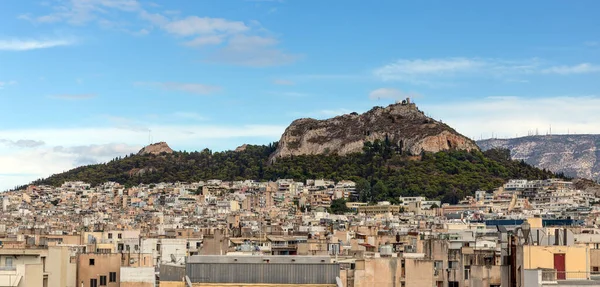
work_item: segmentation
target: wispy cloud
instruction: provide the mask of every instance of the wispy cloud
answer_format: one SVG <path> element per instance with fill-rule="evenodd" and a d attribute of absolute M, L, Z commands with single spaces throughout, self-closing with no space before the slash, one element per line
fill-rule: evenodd
<path fill-rule="evenodd" d="M 593 73 L 600 72 L 600 65 L 595 65 L 588 63 L 583 63 L 578 65 L 570 66 L 556 66 L 552 67 L 542 70 L 542 73 L 549 74 L 558 74 L 562 75 L 579 74 Z"/>
<path fill-rule="evenodd" d="M 14 85 L 18 84 L 17 83 L 17 81 L 12 80 L 7 82 L 0 81 L 0 90 L 7 86 Z"/>
<path fill-rule="evenodd" d="M 216 33 L 232 34 L 241 33 L 249 30 L 249 27 L 240 21 L 229 21 L 228 19 L 191 16 L 184 19 L 171 22 L 166 24 L 163 28 L 168 32 L 176 35 L 183 36 L 204 35 L 208 35 Z"/>
<path fill-rule="evenodd" d="M 537 130 L 541 134 L 545 134 L 551 126 L 553 134 L 580 133 L 590 133 L 595 134 L 600 133 L 600 126 L 596 123 L 600 122 L 600 115 L 597 111 L 600 106 L 600 96 L 578 96 L 544 97 L 536 98 L 507 96 L 509 97 L 490 97 L 465 101 L 455 101 L 440 103 L 423 104 L 419 107 L 426 111 L 434 118 L 443 120 L 458 131 L 475 139 L 491 137 L 492 133 L 499 137 L 507 137 L 524 136 Z"/>
<path fill-rule="evenodd" d="M 206 120 L 206 117 L 194 112 L 177 112 L 173 114 L 173 115 L 178 118 L 197 121 L 202 121 Z"/>
<path fill-rule="evenodd" d="M 391 88 L 381 88 L 374 90 L 369 93 L 369 97 L 371 100 L 388 99 L 399 100 L 407 98 L 416 98 L 421 97 L 421 95 L 417 93 L 411 92 L 404 92 L 397 89 Z"/>
<path fill-rule="evenodd" d="M 207 58 L 211 62 L 217 62 L 236 65 L 257 67 L 276 66 L 284 65 L 292 63 L 303 57 L 298 54 L 291 54 L 283 51 L 275 47 L 278 43 L 276 39 L 271 37 L 255 36 L 248 36 L 239 34 L 232 37 L 226 46 Z"/>
<path fill-rule="evenodd" d="M 131 12 L 139 11 L 141 7 L 140 3 L 135 0 L 81 0 L 59 1 L 55 0 L 49 5 L 54 10 L 48 14 L 39 16 L 32 16 L 28 14 L 19 16 L 20 19 L 26 20 L 39 23 L 48 23 L 61 22 L 63 21 L 75 25 L 83 25 L 93 21 L 101 22 L 104 21 L 108 21 L 105 17 L 109 16 L 108 10 L 113 9 L 120 11 Z"/>
<path fill-rule="evenodd" d="M 585 46 L 592 47 L 598 47 L 600 46 L 600 42 L 598 41 L 588 41 L 584 43 Z"/>
<path fill-rule="evenodd" d="M 216 45 L 220 44 L 224 41 L 224 37 L 220 35 L 212 35 L 208 36 L 202 36 L 198 37 L 186 42 L 184 42 L 184 45 L 190 47 L 196 47 L 208 45 Z"/>
<path fill-rule="evenodd" d="M 280 79 L 275 79 L 274 81 L 273 79 L 273 84 L 278 85 L 284 85 L 288 86 L 295 85 L 295 82 L 291 81 L 292 80 Z"/>
<path fill-rule="evenodd" d="M 74 25 L 84 25 L 91 22 L 95 23 L 102 27 L 122 31 L 132 35 L 141 36 L 149 34 L 153 29 L 160 29 L 171 35 L 185 47 L 200 48 L 206 46 L 217 46 L 217 52 L 208 55 L 205 59 L 209 62 L 256 67 L 278 66 L 292 63 L 300 59 L 302 55 L 287 52 L 282 49 L 278 40 L 273 36 L 255 20 L 246 22 L 242 21 L 211 17 L 189 16 L 183 18 L 174 13 L 162 12 L 158 13 L 147 11 L 142 3 L 136 0 L 72 0 L 68 1 L 54 0 L 52 13 L 40 16 L 22 15 L 19 18 L 39 23 L 64 22 Z M 36 45 L 30 43 L 27 47 L 46 47 L 68 44 L 65 42 L 52 42 Z M 118 15 L 123 13 L 137 15 L 138 22 L 125 21 Z M 137 27 L 133 31 L 130 27 Z"/>
<path fill-rule="evenodd" d="M 41 146 L 42 146 L 46 143 L 43 141 L 32 140 L 26 139 L 13 140 L 5 139 L 0 139 L 0 143 L 11 146 L 21 148 L 33 148 Z"/>
<path fill-rule="evenodd" d="M 58 95 L 52 95 L 48 97 L 54 99 L 67 100 L 86 100 L 91 99 L 96 97 L 96 94 L 62 94 Z"/>
<path fill-rule="evenodd" d="M 0 51 L 26 51 L 31 50 L 51 48 L 63 46 L 69 46 L 75 44 L 75 41 L 66 39 L 43 40 L 29 39 L 10 39 L 8 40 L 0 40 Z"/>
<path fill-rule="evenodd" d="M 138 86 L 143 86 L 157 88 L 168 91 L 175 91 L 194 94 L 201 95 L 207 95 L 212 94 L 221 90 L 221 87 L 202 84 L 194 83 L 165 82 L 138 82 L 134 84 Z"/>
<path fill-rule="evenodd" d="M 422 84 L 429 85 L 446 81 L 459 79 L 488 77 L 501 79 L 510 82 L 521 82 L 526 80 L 514 77 L 531 75 L 556 74 L 579 74 L 595 72 L 599 71 L 599 66 L 588 63 L 584 63 L 572 66 L 552 66 L 545 62 L 538 59 L 521 60 L 486 59 L 484 58 L 436 58 L 432 59 L 402 59 L 383 66 L 378 68 L 373 71 L 373 75 L 384 81 L 400 81 L 415 84 Z"/>

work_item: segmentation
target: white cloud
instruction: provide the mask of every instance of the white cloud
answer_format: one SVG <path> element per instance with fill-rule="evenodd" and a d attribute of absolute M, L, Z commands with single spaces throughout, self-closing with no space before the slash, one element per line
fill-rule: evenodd
<path fill-rule="evenodd" d="M 291 85 L 295 85 L 295 82 L 289 80 L 283 79 L 275 79 L 274 81 L 273 79 L 273 84 L 278 85 L 286 85 L 290 86 Z"/>
<path fill-rule="evenodd" d="M 600 114 L 596 111 L 600 110 L 600 96 L 566 96 L 564 97 L 530 98 L 518 97 L 490 97 L 482 99 L 457 101 L 420 105 L 421 109 L 434 118 L 443 121 L 465 135 L 475 139 L 491 137 L 492 133 L 498 137 L 506 137 L 525 136 L 538 130 L 538 134 L 545 134 L 552 127 L 553 134 L 579 133 L 577 134 L 592 133 L 596 134 L 600 133 Z"/>
<path fill-rule="evenodd" d="M 143 82 L 139 82 L 135 85 L 141 86 L 145 86 L 159 88 L 168 91 L 176 91 L 194 94 L 201 95 L 206 95 L 214 93 L 220 91 L 221 87 L 202 84 L 194 83 L 189 83 L 167 82 L 149 82 L 151 83 Z"/>
<path fill-rule="evenodd" d="M 569 66 L 556 66 L 545 69 L 541 72 L 548 74 L 558 74 L 563 75 L 576 74 L 580 74 L 600 72 L 600 65 L 595 65 L 587 63 L 577 64 L 579 65 Z"/>
<path fill-rule="evenodd" d="M 105 17 L 109 16 L 108 10 L 113 9 L 119 11 L 132 12 L 141 10 L 141 6 L 139 2 L 135 0 L 71 0 L 67 1 L 54 1 L 52 6 L 53 12 L 42 16 L 32 17 L 28 14 L 19 16 L 20 19 L 28 20 L 33 22 L 44 23 L 51 23 L 65 21 L 74 25 L 82 25 L 94 21 L 106 21 Z"/>
<path fill-rule="evenodd" d="M 413 92 L 403 92 L 397 89 L 391 88 L 379 88 L 369 93 L 369 97 L 371 100 L 388 99 L 399 100 L 407 98 L 414 98 L 421 97 L 421 95 Z"/>
<path fill-rule="evenodd" d="M 250 29 L 243 22 L 237 21 L 229 21 L 228 19 L 204 17 L 191 16 L 184 19 L 175 21 L 168 23 L 163 27 L 167 32 L 181 36 L 204 35 L 218 33 L 234 34 L 244 32 Z"/>
<path fill-rule="evenodd" d="M 8 40 L 0 40 L 0 50 L 11 51 L 23 51 L 41 49 L 51 48 L 63 46 L 69 46 L 75 44 L 74 40 L 60 39 L 51 40 L 19 39 L 12 39 Z"/>
<path fill-rule="evenodd" d="M 24 148 L 11 145 L 0 145 L 0 190 L 11 188 L 17 185 L 25 184 L 33 180 L 71 169 L 79 165 L 108 161 L 113 158 L 131 153 L 136 153 L 144 145 L 148 143 L 149 130 L 154 141 L 165 141 L 174 149 L 200 150 L 207 147 L 214 149 L 233 148 L 249 141 L 258 139 L 258 143 L 266 143 L 279 139 L 286 126 L 266 125 L 242 125 L 234 126 L 212 125 L 188 125 L 176 124 L 170 125 L 146 123 L 120 118 L 111 122 L 116 125 L 111 127 L 52 128 L 44 129 L 0 130 L 0 138 L 7 139 L 25 139 L 34 134 L 37 141 L 46 143 L 32 148 Z M 198 114 L 182 112 L 175 115 L 182 117 L 200 117 Z M 137 130 L 130 128 L 133 126 L 121 126 L 120 123 L 137 125 Z"/>
<path fill-rule="evenodd" d="M 207 119 L 203 116 L 199 114 L 192 112 L 177 112 L 173 114 L 176 117 L 184 119 L 199 121 L 203 121 Z"/>
<path fill-rule="evenodd" d="M 0 144 L 4 144 L 9 146 L 23 148 L 33 148 L 37 147 L 42 146 L 45 144 L 43 141 L 32 140 L 26 139 L 13 140 L 7 139 L 0 139 Z"/>
<path fill-rule="evenodd" d="M 213 35 L 209 36 L 203 36 L 195 38 L 192 40 L 185 42 L 184 45 L 191 47 L 195 47 L 209 45 L 216 45 L 221 44 L 224 40 L 224 36 L 218 35 Z"/>
<path fill-rule="evenodd" d="M 376 77 L 384 81 L 401 81 L 416 84 L 421 84 L 432 85 L 458 79 L 488 77 L 501 79 L 508 82 L 523 82 L 528 80 L 514 77 L 538 74 L 562 74 L 560 75 L 590 73 L 600 71 L 600 66 L 588 63 L 584 63 L 572 66 L 550 66 L 546 63 L 538 59 L 522 60 L 511 60 L 476 58 L 436 58 L 432 59 L 402 59 L 375 69 L 373 73 Z"/>
<path fill-rule="evenodd" d="M 278 42 L 276 39 L 269 37 L 240 35 L 232 36 L 227 45 L 208 58 L 208 61 L 245 66 L 260 67 L 285 65 L 294 62 L 299 59 L 301 55 L 287 53 L 275 47 Z"/>
<path fill-rule="evenodd" d="M 0 81 L 0 90 L 7 86 L 14 85 L 18 84 L 17 83 L 16 81 L 12 80 L 11 81 L 5 82 Z"/>

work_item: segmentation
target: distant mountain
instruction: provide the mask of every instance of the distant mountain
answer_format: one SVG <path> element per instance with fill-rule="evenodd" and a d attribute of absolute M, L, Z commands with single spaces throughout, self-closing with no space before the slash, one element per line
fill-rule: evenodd
<path fill-rule="evenodd" d="M 512 159 L 518 160 L 522 160 L 536 167 L 547 169 L 554 172 L 561 172 L 568 176 L 585 178 L 600 181 L 600 135 L 549 135 L 545 136 L 532 136 L 509 139 L 492 139 L 477 141 L 477 143 L 483 151 L 494 148 L 504 148 L 510 150 Z"/>
<path fill-rule="evenodd" d="M 447 125 L 428 117 L 408 99 L 402 102 L 383 107 L 376 107 L 363 114 L 351 113 L 324 120 L 305 118 L 296 120 L 286 129 L 272 158 L 276 159 L 281 157 L 301 155 L 322 154 L 331 154 L 344 155 L 363 151 L 364 142 L 387 141 L 397 146 L 399 152 L 409 155 L 418 155 L 424 152 L 436 152 L 448 150 L 479 150 L 475 142 L 457 132 Z"/>

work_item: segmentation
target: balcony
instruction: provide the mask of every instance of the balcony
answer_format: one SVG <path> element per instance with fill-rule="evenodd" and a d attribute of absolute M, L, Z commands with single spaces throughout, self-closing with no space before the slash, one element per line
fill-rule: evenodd
<path fill-rule="evenodd" d="M 529 277 L 539 283 L 535 286 L 557 286 L 555 285 L 564 286 L 600 286 L 600 275 L 589 272 L 581 271 L 558 271 L 554 269 L 534 269 L 532 270 L 525 270 L 525 279 L 526 281 Z M 533 282 L 532 280 L 527 282 Z"/>

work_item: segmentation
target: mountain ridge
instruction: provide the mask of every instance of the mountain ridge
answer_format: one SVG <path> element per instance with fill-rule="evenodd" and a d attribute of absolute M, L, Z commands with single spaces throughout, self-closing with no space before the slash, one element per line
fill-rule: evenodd
<path fill-rule="evenodd" d="M 476 141 L 483 151 L 495 148 L 503 148 L 511 150 L 511 158 L 517 160 L 523 160 L 531 165 L 546 169 L 557 173 L 561 172 L 568 176 L 585 178 L 597 181 L 600 181 L 600 135 L 590 134 L 579 134 L 575 135 L 543 135 L 504 139 L 491 139 Z"/>

